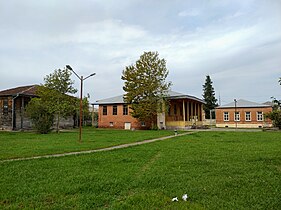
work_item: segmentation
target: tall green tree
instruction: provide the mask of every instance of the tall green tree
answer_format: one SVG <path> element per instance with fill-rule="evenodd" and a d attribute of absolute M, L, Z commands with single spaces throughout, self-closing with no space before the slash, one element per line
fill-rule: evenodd
<path fill-rule="evenodd" d="M 209 75 L 206 76 L 205 84 L 203 86 L 203 97 L 206 103 L 204 106 L 204 108 L 206 119 L 210 119 L 210 110 L 212 110 L 216 107 L 218 106 L 217 101 L 217 99 L 215 97 L 215 92 L 212 84 L 213 84 Z M 212 117 L 214 120 L 215 116 L 214 113 L 213 111 Z"/>
<path fill-rule="evenodd" d="M 72 94 L 78 91 L 73 87 L 74 82 L 70 79 L 71 73 L 68 69 L 58 69 L 44 78 L 44 84 L 37 87 L 36 93 L 39 97 L 32 99 L 28 106 L 28 110 L 29 115 L 33 120 L 34 124 L 39 123 L 42 123 L 45 119 L 46 123 L 46 127 L 40 125 L 35 125 L 35 128 L 42 127 L 48 132 L 51 129 L 47 127 L 52 127 L 51 121 L 56 117 L 56 131 L 59 132 L 59 126 L 61 117 L 66 117 L 74 114 L 79 107 L 79 100 L 67 94 Z M 37 129 L 41 134 L 42 132 Z"/>
<path fill-rule="evenodd" d="M 136 62 L 136 63 L 129 66 L 126 66 L 122 73 L 121 79 L 124 80 L 124 84 L 123 89 L 126 93 L 124 97 L 125 102 L 131 104 L 131 108 L 132 110 L 131 115 L 141 121 L 150 122 L 153 128 L 156 121 L 157 114 L 163 106 L 164 101 L 164 97 L 166 96 L 171 84 L 170 82 L 165 82 L 169 72 L 167 68 L 165 59 L 160 59 L 158 52 L 144 52 Z"/>
<path fill-rule="evenodd" d="M 75 106 L 77 99 L 68 95 L 69 94 L 74 94 L 78 90 L 73 87 L 74 81 L 71 80 L 71 72 L 66 68 L 62 69 L 58 69 L 44 78 L 44 82 L 43 88 L 39 89 L 39 97 L 47 104 L 49 109 L 56 117 L 56 131 L 59 132 L 59 125 L 61 117 L 66 117 L 70 115 L 75 110 L 76 106 Z"/>

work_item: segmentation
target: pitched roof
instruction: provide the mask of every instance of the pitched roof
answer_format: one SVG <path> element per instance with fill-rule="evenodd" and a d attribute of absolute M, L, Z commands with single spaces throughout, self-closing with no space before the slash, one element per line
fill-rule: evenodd
<path fill-rule="evenodd" d="M 248 100 L 239 99 L 238 101 L 237 99 L 236 106 L 238 108 L 246 108 L 263 107 L 271 107 L 270 105 L 257 103 L 256 102 L 246 101 Z M 232 102 L 222 106 L 216 107 L 219 108 L 235 108 L 235 103 L 234 101 Z"/>
<path fill-rule="evenodd" d="M 29 85 L 27 86 L 22 86 L 14 88 L 8 89 L 1 91 L 0 92 L 0 96 L 10 96 L 21 95 L 32 96 L 36 96 L 36 86 L 38 85 Z"/>
<path fill-rule="evenodd" d="M 124 95 L 121 95 L 117 96 L 100 100 L 98 100 L 94 103 L 92 104 L 97 105 L 114 104 L 123 104 L 125 103 L 124 99 Z M 172 91 L 168 91 L 167 98 L 170 99 L 190 99 L 201 102 L 201 103 L 205 103 L 204 101 L 200 99 L 193 96 L 184 94 L 177 92 Z"/>

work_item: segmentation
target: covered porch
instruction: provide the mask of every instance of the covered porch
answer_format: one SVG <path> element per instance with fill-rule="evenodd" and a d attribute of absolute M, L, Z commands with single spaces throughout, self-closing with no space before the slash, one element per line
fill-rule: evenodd
<path fill-rule="evenodd" d="M 171 98 L 169 101 L 169 106 L 167 114 L 163 113 L 159 115 L 158 116 L 158 121 L 159 125 L 158 126 L 159 128 L 172 129 L 180 129 L 191 128 L 191 126 L 202 126 L 204 121 L 205 115 L 203 108 L 204 102 L 203 100 L 188 96 L 184 96 L 176 98 Z"/>

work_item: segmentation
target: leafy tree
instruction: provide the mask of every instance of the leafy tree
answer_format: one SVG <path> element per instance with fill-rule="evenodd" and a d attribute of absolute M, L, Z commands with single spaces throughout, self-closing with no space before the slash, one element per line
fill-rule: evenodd
<path fill-rule="evenodd" d="M 71 72 L 65 68 L 64 70 L 59 69 L 54 71 L 54 73 L 47 75 L 44 79 L 45 83 L 41 86 L 37 86 L 36 94 L 40 97 L 32 99 L 29 105 L 29 110 L 30 110 L 29 114 L 34 120 L 34 124 L 41 122 L 39 119 L 41 114 L 41 110 L 45 110 L 46 113 L 56 117 L 56 131 L 59 132 L 59 125 L 61 117 L 66 117 L 75 113 L 79 106 L 77 104 L 79 103 L 78 99 L 66 94 L 71 94 L 77 91 L 73 86 L 73 82 L 70 78 Z M 36 112 L 32 113 L 33 108 Z M 36 128 L 40 125 L 35 125 Z"/>
<path fill-rule="evenodd" d="M 203 86 L 203 97 L 206 103 L 205 105 L 204 103 L 204 108 L 206 119 L 210 119 L 210 110 L 212 110 L 216 107 L 218 106 L 217 101 L 217 99 L 215 97 L 215 93 L 214 88 L 213 88 L 211 79 L 209 75 L 206 76 L 205 84 Z M 215 116 L 214 113 L 213 113 L 212 117 L 214 120 Z"/>
<path fill-rule="evenodd" d="M 281 129 L 281 100 L 279 100 L 274 97 L 272 97 L 273 101 L 273 111 L 269 113 L 265 114 L 265 118 L 266 117 L 272 120 L 273 122 L 273 126 L 275 127 L 279 127 L 277 128 Z M 281 84 L 281 77 L 280 77 L 278 82 L 279 82 L 280 86 Z"/>
<path fill-rule="evenodd" d="M 125 81 L 124 84 L 123 89 L 126 93 L 124 98 L 125 102 L 131 104 L 131 108 L 132 110 L 131 115 L 141 121 L 150 122 L 153 128 L 156 121 L 157 114 L 163 106 L 164 100 L 164 96 L 166 96 L 169 89 L 172 83 L 165 81 L 169 73 L 166 67 L 166 63 L 165 59 L 160 59 L 158 56 L 158 52 L 144 52 L 136 62 L 136 63 L 129 66 L 126 66 L 121 78 Z"/>
<path fill-rule="evenodd" d="M 50 132 L 53 124 L 54 119 L 54 115 L 53 114 L 49 112 L 48 108 L 45 103 L 43 103 L 41 98 L 33 98 L 29 103 L 26 109 L 26 111 L 29 116 L 30 117 L 34 127 L 38 132 L 42 134 L 46 134 Z"/>
<path fill-rule="evenodd" d="M 75 102 L 77 99 L 66 94 L 72 94 L 77 92 L 77 90 L 73 87 L 74 81 L 70 80 L 71 72 L 66 68 L 62 69 L 64 70 L 59 69 L 54 71 L 53 73 L 48 75 L 44 78 L 45 84 L 44 83 L 44 88 L 39 89 L 39 93 L 38 94 L 42 99 L 48 106 L 50 112 L 54 114 L 57 117 L 56 122 L 56 130 L 58 133 L 59 129 L 60 117 L 66 117 L 73 113 L 75 109 Z"/>
<path fill-rule="evenodd" d="M 275 127 L 279 127 L 277 128 L 281 129 L 281 110 L 278 110 L 276 109 L 271 112 L 266 114 L 265 113 L 265 117 L 266 117 L 272 120 L 273 122 L 273 126 Z"/>

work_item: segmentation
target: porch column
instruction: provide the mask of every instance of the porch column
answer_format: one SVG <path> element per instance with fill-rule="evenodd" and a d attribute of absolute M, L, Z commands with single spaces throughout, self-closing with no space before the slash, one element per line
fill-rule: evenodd
<path fill-rule="evenodd" d="M 15 98 L 17 97 L 12 97 L 12 130 L 15 130 L 16 128 L 16 120 L 14 119 L 16 119 L 15 104 Z"/>
<path fill-rule="evenodd" d="M 193 102 L 190 103 L 191 109 L 191 118 L 193 119 L 194 114 L 193 113 L 194 106 Z"/>
<path fill-rule="evenodd" d="M 201 109 L 202 117 L 202 121 L 205 120 L 205 117 L 203 119 L 203 112 L 204 114 L 203 104 L 201 104 Z M 205 113 L 204 115 L 205 116 Z"/>
<path fill-rule="evenodd" d="M 183 117 L 184 125 L 186 120 L 185 117 L 185 103 L 183 99 Z"/>
<path fill-rule="evenodd" d="M 187 104 L 187 120 L 190 121 L 190 107 L 189 109 L 190 106 L 188 101 Z"/>
<path fill-rule="evenodd" d="M 24 110 L 24 98 L 22 95 L 22 97 L 21 100 L 22 98 L 21 103 L 21 129 L 23 129 L 23 124 Z"/>
<path fill-rule="evenodd" d="M 201 108 L 201 104 L 198 104 L 198 121 L 202 121 L 201 115 L 202 117 Z"/>
<path fill-rule="evenodd" d="M 197 113 L 197 103 L 194 103 L 194 107 L 195 111 L 194 109 L 195 113 L 195 114 L 193 115 L 198 116 Z"/>

